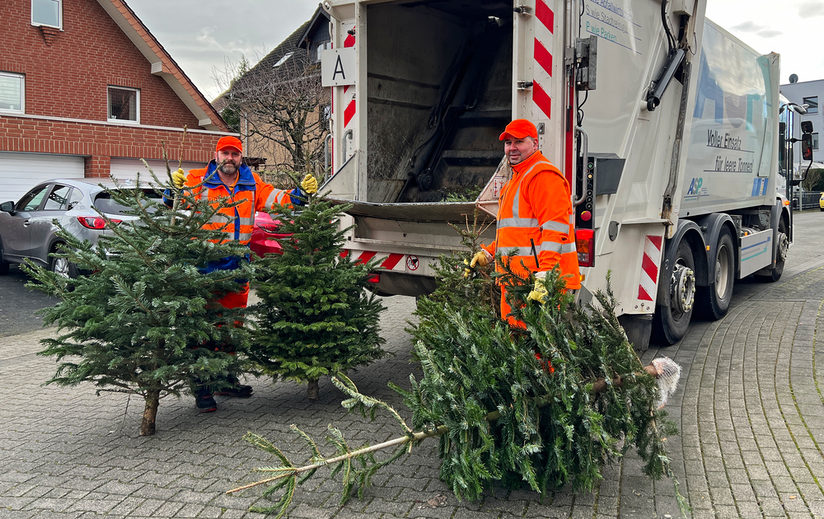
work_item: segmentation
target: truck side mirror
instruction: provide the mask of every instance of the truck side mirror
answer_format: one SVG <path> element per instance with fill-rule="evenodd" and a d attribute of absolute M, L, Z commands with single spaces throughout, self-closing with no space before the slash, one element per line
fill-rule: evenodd
<path fill-rule="evenodd" d="M 802 159 L 806 161 L 807 160 L 812 160 L 813 156 L 812 143 L 812 133 L 804 133 L 801 140 L 802 148 Z"/>
<path fill-rule="evenodd" d="M 786 122 L 779 122 L 779 163 L 783 169 L 786 159 L 785 157 L 786 153 L 786 139 L 785 135 L 786 129 Z"/>
<path fill-rule="evenodd" d="M 813 131 L 813 125 L 812 121 L 802 121 L 801 124 L 801 129 L 803 134 L 811 134 Z"/>

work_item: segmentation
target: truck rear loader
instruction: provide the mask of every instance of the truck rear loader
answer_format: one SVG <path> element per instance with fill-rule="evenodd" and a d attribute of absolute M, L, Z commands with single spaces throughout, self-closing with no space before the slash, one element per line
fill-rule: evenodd
<path fill-rule="evenodd" d="M 774 281 L 781 277 L 792 237 L 792 212 L 776 185 L 779 172 L 779 125 L 778 54 L 760 55 L 705 17 L 706 0 L 325 0 L 322 5 L 329 15 L 333 48 L 323 52 L 322 79 L 332 90 L 332 174 L 321 189 L 353 204 L 342 225 L 354 224 L 347 237 L 346 252 L 359 259 L 380 258 L 376 292 L 419 296 L 434 289 L 433 266 L 440 255 L 460 249 L 460 238 L 449 224 L 492 223 L 482 238 L 492 241 L 498 194 L 509 173 L 498 136 L 510 119 L 527 118 L 538 126 L 540 149 L 564 173 L 573 190 L 577 249 L 583 277 L 582 300 L 606 286 L 609 272 L 620 320 L 636 348 L 646 348 L 652 331 L 658 344 L 672 344 L 683 337 L 695 312 L 716 320 L 727 314 L 736 280 L 755 274 Z"/>

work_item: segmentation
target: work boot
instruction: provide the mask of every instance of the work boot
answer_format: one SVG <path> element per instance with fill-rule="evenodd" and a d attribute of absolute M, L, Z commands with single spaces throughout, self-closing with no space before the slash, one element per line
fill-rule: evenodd
<path fill-rule="evenodd" d="M 201 386 L 194 391 L 196 399 L 196 407 L 200 413 L 207 413 L 216 411 L 217 406 L 211 390 L 208 386 Z"/>
<path fill-rule="evenodd" d="M 251 396 L 253 392 L 252 386 L 239 384 L 234 385 L 219 390 L 214 393 L 216 395 L 222 396 L 243 398 L 247 398 Z"/>
<path fill-rule="evenodd" d="M 226 385 L 215 392 L 215 395 L 240 398 L 247 398 L 251 396 L 253 392 L 252 386 L 240 384 L 239 380 L 236 376 L 230 375 L 226 378 Z"/>

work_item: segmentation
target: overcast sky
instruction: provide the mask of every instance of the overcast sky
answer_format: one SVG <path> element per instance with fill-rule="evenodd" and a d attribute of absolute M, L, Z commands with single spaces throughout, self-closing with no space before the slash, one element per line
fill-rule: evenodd
<path fill-rule="evenodd" d="M 781 67 L 780 80 L 782 84 L 788 83 L 790 74 L 794 73 L 799 76 L 799 81 L 810 81 L 824 78 L 824 57 L 818 37 L 824 32 L 824 5 L 821 0 L 708 0 L 707 9 L 707 16 L 760 53 L 776 52 L 781 55 Z"/>
<path fill-rule="evenodd" d="M 244 55 L 252 66 L 272 50 L 301 25 L 310 18 L 319 4 L 316 0 L 127 0 L 126 2 L 205 96 L 211 101 L 222 91 L 214 79 L 215 75 L 226 77 L 222 73 L 228 66 L 236 66 Z"/>
<path fill-rule="evenodd" d="M 314 0 L 126 0 L 129 5 L 210 101 L 222 91 L 215 80 L 216 75 L 224 78 L 228 67 L 237 65 L 243 55 L 253 64 L 263 57 L 311 16 L 319 3 Z M 817 39 L 824 29 L 824 11 L 821 0 L 708 0 L 707 15 L 760 53 L 777 52 L 781 55 L 781 83 L 787 83 L 790 73 L 798 74 L 800 82 L 824 78 L 824 54 Z M 629 0 L 612 0 L 619 4 Z"/>

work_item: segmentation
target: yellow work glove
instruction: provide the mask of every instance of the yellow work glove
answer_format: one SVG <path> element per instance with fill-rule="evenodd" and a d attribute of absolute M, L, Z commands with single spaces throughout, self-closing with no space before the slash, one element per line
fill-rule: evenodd
<path fill-rule="evenodd" d="M 303 192 L 307 194 L 312 194 L 317 193 L 318 189 L 318 183 L 316 178 L 312 174 L 307 174 L 301 182 L 300 187 Z"/>
<path fill-rule="evenodd" d="M 485 266 L 489 264 L 492 258 L 491 254 L 486 251 L 482 249 L 482 250 L 474 254 L 471 260 L 471 262 L 465 259 L 463 262 L 466 266 L 464 270 L 464 277 L 466 278 L 470 276 L 472 272 L 476 265 L 481 267 Z"/>
<path fill-rule="evenodd" d="M 491 262 L 493 258 L 491 254 L 483 249 L 473 255 L 470 264 L 470 268 L 475 268 L 477 264 L 477 266 L 483 267 L 487 265 Z"/>
<path fill-rule="evenodd" d="M 535 301 L 541 304 L 545 303 L 548 296 L 548 292 L 545 283 L 546 272 L 538 272 L 536 275 L 536 280 L 533 288 L 527 296 L 527 301 Z"/>
<path fill-rule="evenodd" d="M 171 173 L 172 180 L 175 186 L 179 189 L 183 187 L 185 183 L 186 178 L 186 174 L 183 169 L 179 169 Z"/>

